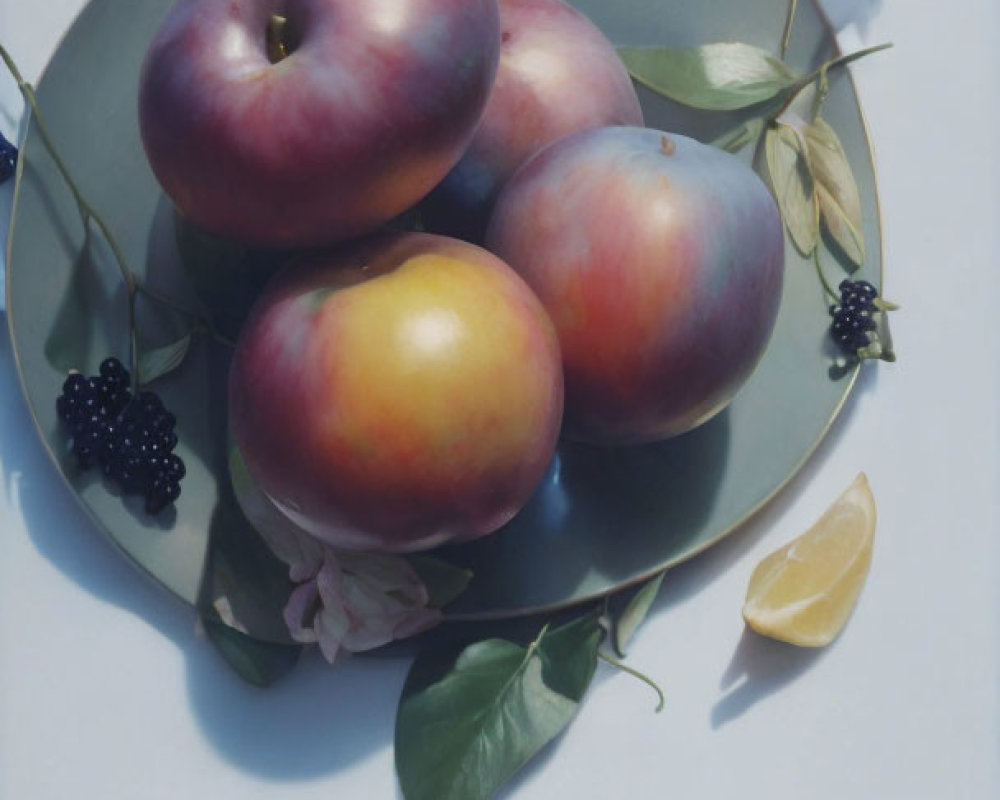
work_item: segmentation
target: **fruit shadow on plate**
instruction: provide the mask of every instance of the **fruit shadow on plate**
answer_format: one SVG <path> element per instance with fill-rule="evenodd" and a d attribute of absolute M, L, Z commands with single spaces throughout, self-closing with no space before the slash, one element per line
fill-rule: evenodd
<path fill-rule="evenodd" d="M 704 533 L 704 524 L 710 516 L 728 457 L 729 419 L 725 410 L 709 422 L 681 437 L 645 445 L 610 448 L 563 441 L 544 481 L 522 512 L 498 533 L 475 542 L 441 549 L 442 557 L 472 568 L 475 577 L 468 591 L 449 610 L 454 617 L 530 612 L 538 608 L 574 602 L 626 583 L 683 553 Z"/>

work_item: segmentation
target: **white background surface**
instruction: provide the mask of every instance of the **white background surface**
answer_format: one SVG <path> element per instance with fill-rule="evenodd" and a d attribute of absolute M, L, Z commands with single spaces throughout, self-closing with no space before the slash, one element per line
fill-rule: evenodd
<path fill-rule="evenodd" d="M 650 619 L 638 636 L 628 660 L 660 680 L 669 700 L 658 716 L 647 688 L 603 666 L 572 728 L 502 795 L 519 800 L 574 798 L 915 799 L 992 800 L 1000 796 L 1000 439 L 996 420 L 1000 402 L 1000 237 L 1000 98 L 1000 6 L 993 0 L 949 4 L 924 0 L 826 0 L 846 49 L 892 40 L 896 47 L 853 68 L 871 128 L 880 176 L 885 227 L 886 295 L 905 305 L 893 318 L 899 363 L 870 365 L 832 434 L 801 475 L 757 521 L 703 556 L 669 574 Z M 0 800 L 235 798 L 397 798 L 391 737 L 395 707 L 408 664 L 402 659 L 363 659 L 332 671 L 317 657 L 307 658 L 284 684 L 263 692 L 243 685 L 196 633 L 193 613 L 138 575 L 82 516 L 34 437 L 16 382 L 5 325 L 0 336 Z M 806 528 L 861 468 L 869 475 L 880 513 L 873 569 L 857 610 L 840 640 L 822 652 L 802 651 L 745 634 L 739 612 L 749 573 L 760 558 Z M 0 38 L 34 81 L 83 0 L 0 0 Z M 23 110 L 14 85 L 0 74 L 0 130 L 13 139 Z M 0 227 L 6 229 L 10 184 L 0 189 Z"/>

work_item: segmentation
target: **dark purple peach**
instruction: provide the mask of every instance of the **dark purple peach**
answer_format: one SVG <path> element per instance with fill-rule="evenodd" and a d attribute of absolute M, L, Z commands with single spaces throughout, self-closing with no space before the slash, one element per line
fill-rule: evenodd
<path fill-rule="evenodd" d="M 495 76 L 500 39 L 497 0 L 177 0 L 150 46 L 141 75 L 139 106 L 142 139 L 155 176 L 185 218 L 210 233 L 252 244 L 281 248 L 332 243 L 374 230 L 421 199 L 446 175 L 465 151 L 484 108 Z M 268 48 L 268 31 L 276 14 L 287 20 Z"/>
<path fill-rule="evenodd" d="M 505 181 L 534 153 L 565 135 L 590 128 L 613 125 L 643 125 L 643 118 L 637 95 L 627 72 L 608 39 L 586 16 L 561 0 L 499 0 L 502 45 L 496 81 L 481 122 L 466 154 L 421 207 L 427 229 L 481 243 L 492 207 Z"/>
<path fill-rule="evenodd" d="M 489 228 L 486 245 L 521 274 L 541 299 L 559 331 L 566 383 L 565 434 L 571 438 L 604 443 L 644 442 L 680 434 L 702 423 L 723 409 L 754 369 L 771 336 L 780 302 L 784 257 L 783 231 L 776 204 L 762 180 L 736 157 L 685 137 L 646 129 L 619 127 L 576 133 L 547 148 L 522 167 L 502 192 Z"/>

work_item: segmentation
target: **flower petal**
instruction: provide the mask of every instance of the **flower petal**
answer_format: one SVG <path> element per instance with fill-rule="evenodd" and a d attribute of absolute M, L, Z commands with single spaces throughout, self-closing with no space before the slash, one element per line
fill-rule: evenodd
<path fill-rule="evenodd" d="M 318 640 L 313 626 L 320 600 L 316 582 L 313 580 L 302 584 L 292 591 L 283 613 L 284 619 L 292 638 L 296 641 L 303 643 L 313 643 Z"/>
<path fill-rule="evenodd" d="M 345 644 L 345 637 L 349 634 L 350 622 L 348 615 L 344 606 L 338 602 L 328 605 L 324 605 L 323 609 L 317 614 L 315 624 L 315 631 L 320 650 L 327 661 L 332 664 L 336 659 L 341 647 Z"/>
<path fill-rule="evenodd" d="M 427 601 L 427 591 L 416 572 L 405 558 L 383 554 L 363 553 L 342 553 L 341 560 L 344 570 L 364 578 L 371 585 L 386 594 L 392 593 L 412 597 L 415 603 L 425 605 Z"/>

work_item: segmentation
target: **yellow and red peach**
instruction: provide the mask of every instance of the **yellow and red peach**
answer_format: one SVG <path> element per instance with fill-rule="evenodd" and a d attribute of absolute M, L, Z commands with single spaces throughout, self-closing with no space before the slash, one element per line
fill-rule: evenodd
<path fill-rule="evenodd" d="M 561 420 L 563 397 L 561 364 L 555 331 L 541 304 L 521 278 L 495 256 L 471 244 L 428 234 L 384 234 L 292 266 L 278 275 L 255 306 L 239 338 L 230 374 L 229 403 L 232 432 L 254 483 L 288 519 L 304 531 L 338 548 L 404 552 L 489 534 L 508 521 L 525 504 L 552 460 Z"/>

